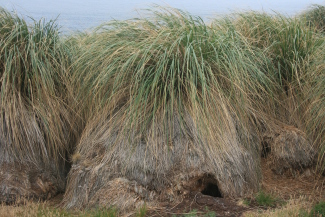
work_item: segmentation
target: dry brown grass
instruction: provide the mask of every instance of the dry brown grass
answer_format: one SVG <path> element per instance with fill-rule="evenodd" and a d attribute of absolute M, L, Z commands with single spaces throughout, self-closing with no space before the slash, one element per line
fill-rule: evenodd
<path fill-rule="evenodd" d="M 311 200 L 316 201 L 325 200 L 325 176 L 320 177 L 316 174 L 315 170 L 311 169 L 306 170 L 304 173 L 300 173 L 294 170 L 288 172 L 284 175 L 277 175 L 269 168 L 267 163 L 263 162 L 264 158 L 262 161 L 262 175 L 263 173 L 262 189 L 269 193 L 272 193 L 279 196 L 281 198 L 287 200 L 292 197 L 297 196 L 295 198 L 302 196 L 306 196 Z"/>
<path fill-rule="evenodd" d="M 282 175 L 276 175 L 268 165 L 264 158 L 262 161 L 262 176 L 263 174 L 262 189 L 266 194 L 271 195 L 279 201 L 281 201 L 282 206 L 278 204 L 276 208 L 270 208 L 266 210 L 260 208 L 266 208 L 261 206 L 249 206 L 251 210 L 245 213 L 243 217 L 255 217 L 259 216 L 268 217 L 282 216 L 284 217 L 299 216 L 303 217 L 308 216 L 313 206 L 320 201 L 325 201 L 325 177 L 318 176 L 315 168 L 311 168 L 302 173 L 292 170 Z M 246 201 L 240 201 L 240 205 L 244 205 Z"/>
<path fill-rule="evenodd" d="M 27 217 L 43 216 L 50 217 L 57 217 L 72 216 L 67 212 L 59 210 L 60 209 L 51 208 L 48 203 L 42 203 L 28 202 L 24 205 L 16 206 L 11 206 L 1 205 L 0 208 L 0 216 L 5 217 L 20 217 L 18 216 Z"/>
<path fill-rule="evenodd" d="M 112 208 L 100 209 L 99 208 L 91 210 L 66 210 L 59 207 L 60 200 L 55 201 L 51 200 L 46 202 L 34 202 L 28 201 L 23 204 L 7 206 L 8 205 L 0 205 L 0 216 L 3 217 L 100 217 L 113 217 L 118 216 L 116 209 Z"/>
<path fill-rule="evenodd" d="M 275 209 L 262 210 L 258 209 L 246 212 L 243 216 L 246 217 L 286 217 L 303 216 L 307 215 L 306 213 L 310 211 L 312 206 L 312 202 L 306 197 L 302 196 L 296 199 L 290 199 L 285 206 Z"/>

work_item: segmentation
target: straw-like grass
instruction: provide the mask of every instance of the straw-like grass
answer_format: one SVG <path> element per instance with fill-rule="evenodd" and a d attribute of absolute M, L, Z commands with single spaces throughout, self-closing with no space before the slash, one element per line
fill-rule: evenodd
<path fill-rule="evenodd" d="M 29 26 L 24 19 L 13 13 L 0 8 L 0 97 L 1 101 L 0 108 L 1 113 L 0 120 L 0 133 L 1 141 L 0 162 L 4 174 L 1 178 L 3 200 L 11 200 L 5 197 L 15 192 L 10 190 L 12 186 L 19 188 L 23 185 L 28 189 L 25 196 L 29 196 L 31 189 L 22 182 L 16 186 L 14 178 L 10 181 L 11 173 L 19 180 L 24 178 L 19 175 L 26 174 L 30 181 L 37 176 L 28 173 L 32 171 L 44 171 L 49 174 L 53 174 L 62 183 L 64 188 L 64 169 L 66 153 L 71 150 L 69 144 L 72 137 L 70 123 L 72 119 L 68 107 L 64 101 L 70 97 L 66 87 L 66 68 L 70 62 L 66 54 L 66 49 L 60 41 L 58 29 L 54 21 L 46 22 L 42 20 Z"/>

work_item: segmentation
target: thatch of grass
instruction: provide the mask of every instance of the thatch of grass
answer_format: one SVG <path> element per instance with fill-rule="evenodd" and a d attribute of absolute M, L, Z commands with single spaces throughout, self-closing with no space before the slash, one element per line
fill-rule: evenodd
<path fill-rule="evenodd" d="M 225 31 L 209 27 L 199 18 L 177 10 L 160 8 L 151 12 L 151 17 L 128 21 L 114 21 L 102 26 L 93 34 L 80 37 L 82 54 L 74 65 L 74 79 L 79 94 L 78 99 L 84 102 L 83 113 L 87 120 L 87 124 L 76 150 L 75 164 L 70 173 L 68 186 L 65 197 L 66 207 L 82 207 L 93 202 L 114 203 L 114 201 L 100 201 L 103 196 L 111 193 L 106 191 L 113 188 L 109 184 L 119 177 L 124 177 L 157 192 L 163 192 L 172 185 L 177 177 L 184 173 L 184 179 L 188 180 L 191 174 L 211 174 L 217 179 L 225 195 L 242 195 L 258 188 L 259 172 L 259 142 L 254 133 L 253 117 L 259 116 L 259 108 L 264 106 L 264 98 L 268 93 L 270 86 L 270 80 L 263 69 L 265 59 L 263 53 L 252 48 L 234 29 L 229 22 L 229 29 Z"/>
<path fill-rule="evenodd" d="M 30 180 L 36 178 L 28 172 L 35 171 L 45 171 L 63 182 L 64 178 L 65 153 L 70 150 L 69 143 L 72 137 L 71 123 L 72 119 L 71 114 L 65 101 L 70 97 L 66 87 L 66 69 L 69 63 L 69 59 L 59 37 L 58 28 L 54 21 L 47 22 L 43 21 L 34 21 L 34 24 L 29 26 L 24 19 L 15 14 L 0 8 L 0 97 L 1 101 L 0 132 L 1 143 L 0 159 L 1 167 L 4 173 L 1 177 L 2 190 L 1 194 L 5 197 L 13 193 L 11 187 L 15 188 L 15 178 L 10 181 L 10 173 L 20 181 L 16 182 L 25 185 L 22 177 L 16 176 L 18 172 L 26 173 L 27 177 L 31 176 Z"/>

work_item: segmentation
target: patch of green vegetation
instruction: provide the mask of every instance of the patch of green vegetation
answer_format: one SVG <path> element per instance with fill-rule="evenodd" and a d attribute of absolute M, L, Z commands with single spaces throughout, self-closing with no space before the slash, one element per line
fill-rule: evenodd
<path fill-rule="evenodd" d="M 138 217 L 142 217 L 146 216 L 147 210 L 147 209 L 146 205 L 144 205 L 137 211 L 136 216 Z"/>
<path fill-rule="evenodd" d="M 258 205 L 268 207 L 274 207 L 276 205 L 277 199 L 273 197 L 273 196 L 262 191 L 261 191 L 256 195 L 255 199 Z"/>
<path fill-rule="evenodd" d="M 310 216 L 312 217 L 316 216 L 315 217 L 325 216 L 325 201 L 322 201 L 318 203 L 319 204 L 314 205 L 310 213 Z"/>
<path fill-rule="evenodd" d="M 243 204 L 247 206 L 249 206 L 251 204 L 251 200 L 245 198 L 243 201 Z"/>
<path fill-rule="evenodd" d="M 299 212 L 298 217 L 309 217 L 309 215 L 308 211 L 307 211 L 304 209 L 300 209 Z"/>
<path fill-rule="evenodd" d="M 40 205 L 38 208 L 36 216 L 39 217 L 47 216 L 64 217 L 70 217 L 74 216 L 73 214 L 63 209 L 56 208 L 46 207 Z M 26 214 L 27 213 L 22 213 L 22 216 L 25 216 Z M 36 215 L 31 213 L 33 217 L 33 215 Z"/>
<path fill-rule="evenodd" d="M 217 214 L 213 211 L 210 211 L 208 207 L 206 205 L 205 209 L 207 213 L 206 212 L 204 216 L 207 217 L 215 217 L 216 215 Z"/>
<path fill-rule="evenodd" d="M 211 211 L 207 213 L 203 216 L 208 217 L 215 217 L 216 215 L 216 213 L 212 211 Z"/>
<path fill-rule="evenodd" d="M 198 215 L 198 211 L 195 209 L 194 209 L 188 213 L 183 216 L 185 217 L 194 217 Z"/>
<path fill-rule="evenodd" d="M 114 217 L 118 216 L 117 213 L 117 209 L 115 208 L 110 208 L 106 209 L 102 208 L 103 209 L 98 209 L 90 211 L 91 212 L 86 213 L 84 217 Z"/>
<path fill-rule="evenodd" d="M 45 217 L 43 216 L 63 217 L 72 217 L 76 216 L 85 217 L 114 217 L 118 216 L 117 213 L 117 209 L 115 208 L 100 208 L 83 211 L 73 212 L 74 211 L 69 211 L 62 209 L 58 208 L 46 207 L 42 205 L 40 205 L 37 210 L 36 215 L 32 208 L 30 211 L 30 216 Z M 22 216 L 26 216 L 26 213 L 22 213 L 21 217 Z"/>

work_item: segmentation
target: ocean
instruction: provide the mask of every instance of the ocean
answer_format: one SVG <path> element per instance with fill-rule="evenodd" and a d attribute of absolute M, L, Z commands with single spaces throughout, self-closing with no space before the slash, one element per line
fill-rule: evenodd
<path fill-rule="evenodd" d="M 250 10 L 264 11 L 270 13 L 277 12 L 291 16 L 301 12 L 313 4 L 325 4 L 325 1 L 315 0 L 223 0 L 225 1 L 217 0 L 149 0 L 90 0 L 0 0 L 0 6 L 5 8 L 11 11 L 15 11 L 27 19 L 33 18 L 37 20 L 44 18 L 48 20 L 56 18 L 63 32 L 76 31 L 83 31 L 95 27 L 104 22 L 114 19 L 128 19 L 141 16 L 145 13 L 140 9 L 146 9 L 151 7 L 155 4 L 174 7 L 192 13 L 190 14 L 201 16 L 204 20 L 208 22 L 210 18 L 235 12 Z"/>

